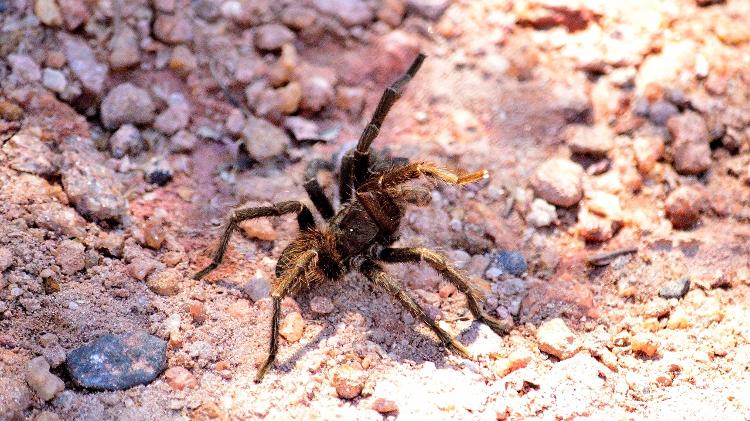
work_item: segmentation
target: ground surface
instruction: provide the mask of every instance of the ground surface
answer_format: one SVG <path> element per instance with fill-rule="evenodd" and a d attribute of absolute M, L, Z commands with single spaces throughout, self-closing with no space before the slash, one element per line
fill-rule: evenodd
<path fill-rule="evenodd" d="M 750 419 L 750 151 L 750 9 L 747 2 L 645 1 L 443 1 L 439 0 L 171 1 L 0 0 L 0 419 L 452 419 Z M 429 58 L 392 113 L 375 144 L 414 160 L 434 161 L 449 168 L 489 169 L 489 181 L 461 188 L 435 184 L 431 206 L 410 210 L 402 225 L 401 246 L 421 245 L 442 251 L 486 292 L 486 310 L 515 321 L 516 328 L 502 338 L 471 319 L 463 297 L 426 267 L 398 265 L 388 268 L 434 316 L 477 355 L 473 362 L 453 355 L 384 292 L 356 274 L 286 300 L 278 366 L 259 385 L 251 381 L 267 350 L 270 316 L 269 289 L 277 256 L 297 231 L 292 216 L 248 224 L 233 238 L 223 265 L 201 282 L 189 277 L 208 261 L 226 213 L 232 206 L 303 198 L 302 173 L 306 160 L 334 155 L 358 136 L 384 87 L 405 69 L 420 49 Z M 167 372 L 152 382 L 121 391 L 94 391 L 77 386 L 66 370 L 65 355 L 103 335 L 144 331 L 168 341 Z M 524 257 L 526 266 L 497 264 L 502 249 Z M 40 354 L 52 366 L 51 373 L 27 364 Z M 334 194 L 335 179 L 326 177 L 327 192 Z M 595 255 L 623 251 L 601 261 Z"/>

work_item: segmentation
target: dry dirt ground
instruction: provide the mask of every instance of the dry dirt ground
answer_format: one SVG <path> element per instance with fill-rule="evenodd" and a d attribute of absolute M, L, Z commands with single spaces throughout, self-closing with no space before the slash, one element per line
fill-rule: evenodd
<path fill-rule="evenodd" d="M 283 0 L 279 1 L 163 0 L 0 0 L 0 420 L 307 419 L 750 419 L 750 53 L 750 3 L 744 0 L 589 1 L 517 0 Z M 201 282 L 190 276 L 208 261 L 228 209 L 241 203 L 258 204 L 306 197 L 301 186 L 305 161 L 333 156 L 357 138 L 384 87 L 406 68 L 418 50 L 429 57 L 389 116 L 375 144 L 401 156 L 466 170 L 489 169 L 489 180 L 461 188 L 436 183 L 430 206 L 408 210 L 399 246 L 427 246 L 443 252 L 486 293 L 485 309 L 515 322 L 513 331 L 502 337 L 472 319 L 463 296 L 427 267 L 396 265 L 389 268 L 440 323 L 471 349 L 474 361 L 446 352 L 433 334 L 378 288 L 355 274 L 284 301 L 281 346 L 276 366 L 259 385 L 252 380 L 267 351 L 271 307 L 267 294 L 279 253 L 297 232 L 293 216 L 247 224 L 233 237 L 223 264 Z M 102 335 L 145 331 L 168 341 L 167 371 L 148 384 L 116 392 L 78 387 L 66 369 L 65 355 Z M 28 366 L 40 354 L 52 366 L 51 373 Z M 498 251 L 513 251 L 515 265 L 498 264 Z M 326 192 L 334 194 L 335 178 L 325 175 Z"/>

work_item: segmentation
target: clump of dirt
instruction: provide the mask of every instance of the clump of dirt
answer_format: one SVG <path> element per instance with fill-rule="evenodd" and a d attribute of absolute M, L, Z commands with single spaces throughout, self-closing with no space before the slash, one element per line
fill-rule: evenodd
<path fill-rule="evenodd" d="M 689 0 L 615 2 L 388 0 L 86 2 L 82 0 L 0 1 L 0 420 L 33 419 L 384 419 L 519 419 L 529 417 L 655 418 L 665 413 L 690 420 L 710 408 L 715 418 L 750 418 L 750 326 L 750 242 L 750 74 L 744 64 L 750 52 L 750 8 L 746 2 Z M 383 292 L 355 273 L 283 301 L 281 346 L 276 366 L 259 385 L 252 380 L 269 347 L 271 303 L 268 297 L 277 257 L 297 232 L 293 216 L 248 223 L 233 237 L 223 264 L 203 281 L 192 280 L 192 274 L 207 263 L 230 208 L 305 198 L 303 168 L 310 159 L 336 157 L 360 135 L 384 88 L 405 70 L 419 50 L 429 57 L 389 116 L 374 145 L 400 156 L 470 171 L 489 169 L 489 180 L 462 188 L 421 183 L 433 188 L 430 206 L 407 211 L 398 245 L 431 247 L 445 254 L 485 295 L 484 309 L 516 326 L 503 338 L 471 318 L 463 295 L 433 270 L 419 265 L 394 265 L 388 268 L 437 322 L 466 345 L 476 358 L 466 360 L 443 349 L 433 334 Z M 69 375 L 67 354 L 106 335 L 141 335 L 145 332 L 167 342 L 165 373 L 150 383 L 115 392 L 83 388 Z M 327 194 L 336 198 L 336 175 L 321 177 Z"/>

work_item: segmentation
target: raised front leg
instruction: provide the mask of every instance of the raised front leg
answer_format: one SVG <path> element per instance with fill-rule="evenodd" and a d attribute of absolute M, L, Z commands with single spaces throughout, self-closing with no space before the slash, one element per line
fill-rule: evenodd
<path fill-rule="evenodd" d="M 451 184 L 458 185 L 467 184 L 477 182 L 489 177 L 488 170 L 482 170 L 471 173 L 460 175 L 448 170 L 441 168 L 434 164 L 422 162 L 415 162 L 399 167 L 393 169 L 370 179 L 358 188 L 358 192 L 387 189 L 398 186 L 411 180 L 424 176 Z"/>
<path fill-rule="evenodd" d="M 405 74 L 403 75 L 385 90 L 369 123 L 361 135 L 355 149 L 343 157 L 340 176 L 340 189 L 341 204 L 351 199 L 352 190 L 366 180 L 369 165 L 370 153 L 369 149 L 373 141 L 377 136 L 384 120 L 394 103 L 399 99 L 408 83 L 416 74 L 425 59 L 425 55 L 420 53 L 414 60 Z"/>
<path fill-rule="evenodd" d="M 467 358 L 471 358 L 471 355 L 467 348 L 455 339 L 447 332 L 438 326 L 436 322 L 432 319 L 420 305 L 405 292 L 401 284 L 396 280 L 391 277 L 376 263 L 370 260 L 365 260 L 359 267 L 359 271 L 363 273 L 369 280 L 383 288 L 392 296 L 400 302 L 414 317 L 427 325 L 438 337 L 445 346 L 450 349 Z"/>
<path fill-rule="evenodd" d="M 459 291 L 466 295 L 468 307 L 475 318 L 485 324 L 498 334 L 503 335 L 512 329 L 513 325 L 511 321 L 505 321 L 492 317 L 483 310 L 480 304 L 480 293 L 474 289 L 466 278 L 455 268 L 450 264 L 444 256 L 434 251 L 425 248 L 417 247 L 412 248 L 385 248 L 380 252 L 378 258 L 386 262 L 393 263 L 411 262 L 418 263 L 422 261 L 427 263 L 447 280 L 455 285 Z"/>
<path fill-rule="evenodd" d="M 277 203 L 271 206 L 240 208 L 232 210 L 230 214 L 229 219 L 225 226 L 217 247 L 213 255 L 212 262 L 193 276 L 194 279 L 199 280 L 217 267 L 221 262 L 225 253 L 232 233 L 238 223 L 242 221 L 261 217 L 278 216 L 289 213 L 297 213 L 297 218 L 300 230 L 302 231 L 314 228 L 315 224 L 313 216 L 309 209 L 302 203 L 298 201 L 287 201 Z"/>

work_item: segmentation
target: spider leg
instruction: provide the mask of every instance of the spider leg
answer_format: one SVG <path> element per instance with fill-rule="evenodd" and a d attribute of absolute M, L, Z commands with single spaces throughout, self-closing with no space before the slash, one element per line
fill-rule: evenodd
<path fill-rule="evenodd" d="M 423 175 L 430 178 L 440 180 L 447 183 L 459 185 L 477 182 L 489 176 L 488 172 L 484 170 L 462 175 L 457 174 L 431 163 L 415 162 L 385 172 L 376 178 L 372 178 L 363 184 L 358 189 L 359 192 L 391 188 L 417 178 Z"/>
<path fill-rule="evenodd" d="M 455 339 L 447 332 L 438 326 L 435 321 L 431 318 L 421 306 L 405 292 L 401 284 L 386 273 L 378 264 L 371 260 L 366 260 L 359 266 L 359 271 L 363 273 L 370 281 L 382 287 L 392 296 L 405 306 L 408 311 L 415 317 L 427 325 L 438 337 L 444 345 L 466 358 L 471 358 L 471 354 L 466 347 Z"/>
<path fill-rule="evenodd" d="M 274 362 L 277 354 L 278 347 L 279 325 L 281 310 L 281 301 L 290 291 L 294 291 L 298 281 L 303 277 L 309 266 L 318 256 L 317 250 L 308 250 L 299 256 L 293 267 L 290 268 L 281 276 L 280 281 L 271 293 L 273 303 L 273 307 L 269 353 L 267 359 L 257 373 L 254 382 L 259 383 Z"/>
<path fill-rule="evenodd" d="M 385 90 L 369 123 L 362 133 L 355 149 L 344 156 L 342 161 L 340 179 L 340 195 L 342 204 L 350 199 L 352 190 L 364 182 L 368 175 L 369 161 L 370 155 L 369 150 L 373 141 L 377 136 L 384 120 L 394 103 L 399 99 L 408 83 L 415 75 L 421 66 L 425 58 L 424 54 L 419 53 L 410 66 L 407 72 Z"/>
<path fill-rule="evenodd" d="M 464 276 L 455 268 L 451 265 L 443 255 L 428 249 L 419 247 L 412 248 L 385 248 L 380 251 L 378 257 L 380 260 L 391 263 L 414 262 L 414 263 L 425 262 L 438 272 L 447 280 L 452 283 L 466 296 L 468 307 L 475 318 L 485 324 L 498 334 L 503 335 L 507 333 L 513 326 L 512 322 L 500 320 L 490 316 L 483 310 L 480 304 L 481 298 L 481 294 L 472 287 Z"/>
<path fill-rule="evenodd" d="M 269 206 L 240 208 L 232 210 L 229 217 L 212 258 L 212 262 L 193 276 L 193 279 L 199 280 L 216 268 L 221 262 L 225 253 L 232 233 L 238 223 L 242 221 L 261 217 L 278 216 L 292 212 L 297 213 L 297 218 L 300 230 L 308 230 L 314 228 L 315 224 L 313 216 L 310 210 L 302 203 L 298 201 L 285 201 Z"/>
<path fill-rule="evenodd" d="M 326 196 L 317 178 L 319 171 L 324 170 L 333 171 L 333 162 L 319 159 L 314 159 L 307 164 L 304 173 L 305 182 L 304 187 L 314 206 L 325 220 L 327 220 L 334 216 L 334 210 L 330 200 Z"/>

